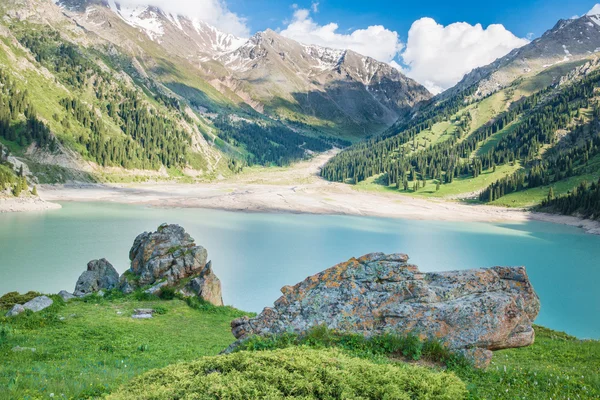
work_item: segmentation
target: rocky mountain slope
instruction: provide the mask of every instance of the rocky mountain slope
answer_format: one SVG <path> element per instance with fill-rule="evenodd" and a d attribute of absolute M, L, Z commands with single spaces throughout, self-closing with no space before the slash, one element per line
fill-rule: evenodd
<path fill-rule="evenodd" d="M 237 95 L 257 111 L 276 118 L 290 120 L 317 126 L 326 132 L 351 134 L 360 136 L 379 131 L 389 126 L 418 102 L 429 99 L 430 95 L 426 89 L 388 65 L 353 52 L 305 45 L 284 37 L 271 30 L 260 32 L 247 40 L 224 33 L 197 19 L 166 13 L 156 7 L 140 6 L 133 8 L 123 6 L 112 0 L 64 0 L 59 3 L 64 13 L 86 29 L 110 41 L 131 49 L 146 47 L 150 41 L 170 55 L 183 58 L 197 68 L 197 72 L 219 91 L 235 100 Z"/>
<path fill-rule="evenodd" d="M 474 85 L 478 86 L 475 92 L 477 97 L 484 97 L 509 84 L 518 78 L 525 76 L 532 76 L 552 66 L 569 63 L 588 58 L 593 54 L 600 51 L 600 15 L 585 15 L 578 18 L 558 21 L 554 27 L 530 43 L 514 50 L 505 56 L 484 67 L 478 68 L 466 75 L 456 86 L 445 93 L 442 97 L 446 98 Z"/>

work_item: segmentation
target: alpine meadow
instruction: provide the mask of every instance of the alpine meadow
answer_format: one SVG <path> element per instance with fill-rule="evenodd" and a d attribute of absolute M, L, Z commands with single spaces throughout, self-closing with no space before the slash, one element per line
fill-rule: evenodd
<path fill-rule="evenodd" d="M 580 0 L 562 2 L 446 3 L 436 0 L 420 3 L 325 0 L 296 2 L 215 0 L 1 0 L 0 9 L 0 399 L 472 399 L 600 399 L 600 296 L 595 288 L 600 268 L 600 5 Z"/>

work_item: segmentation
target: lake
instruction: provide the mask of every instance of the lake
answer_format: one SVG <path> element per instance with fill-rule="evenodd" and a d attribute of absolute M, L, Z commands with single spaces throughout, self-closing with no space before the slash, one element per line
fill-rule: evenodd
<path fill-rule="evenodd" d="M 154 230 L 163 222 L 181 224 L 202 245 L 207 248 L 216 274 L 222 280 L 224 303 L 245 310 L 258 312 L 278 299 L 281 286 L 296 283 L 311 275 L 352 257 L 372 252 L 405 252 L 422 271 L 440 271 L 502 265 L 525 265 L 531 280 L 541 300 L 541 311 L 536 323 L 584 338 L 600 338 L 600 236 L 587 235 L 577 228 L 541 222 L 506 224 L 441 222 L 346 216 L 242 213 L 199 209 L 158 209 L 141 206 L 104 203 L 64 203 L 62 209 L 48 212 L 0 214 L 0 292 L 34 290 L 53 294 L 63 289 L 72 291 L 77 279 L 89 260 L 103 257 L 108 259 L 120 273 L 128 268 L 128 253 L 135 237 L 141 232 Z"/>

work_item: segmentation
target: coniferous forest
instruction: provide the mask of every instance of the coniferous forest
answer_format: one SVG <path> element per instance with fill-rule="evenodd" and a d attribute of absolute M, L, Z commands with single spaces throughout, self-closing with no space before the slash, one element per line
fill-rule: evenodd
<path fill-rule="evenodd" d="M 393 136 L 389 133 L 350 147 L 331 160 L 322 170 L 322 177 L 332 181 L 358 183 L 370 177 L 382 175 L 387 186 L 394 185 L 398 188 L 418 190 L 422 181 L 436 180 L 438 185 L 451 183 L 458 178 L 476 178 L 484 171 L 490 171 L 501 165 L 521 165 L 517 171 L 492 183 L 479 194 L 479 202 L 491 202 L 511 193 L 554 183 L 581 173 L 587 169 L 588 161 L 600 152 L 600 110 L 594 89 L 600 84 L 600 73 L 594 72 L 575 84 L 560 87 L 552 86 L 512 103 L 508 109 L 486 124 L 465 136 L 470 124 L 469 113 L 464 113 L 454 117 L 461 119 L 456 134 L 448 140 L 417 149 L 418 145 L 411 145 L 419 134 L 441 120 L 447 120 L 461 109 L 456 105 L 464 103 L 464 93 L 439 104 L 432 105 L 421 114 L 396 128 L 399 132 Z M 484 142 L 496 134 L 501 134 L 501 139 L 483 155 L 478 152 Z M 569 131 L 569 136 L 558 136 L 559 131 Z"/>

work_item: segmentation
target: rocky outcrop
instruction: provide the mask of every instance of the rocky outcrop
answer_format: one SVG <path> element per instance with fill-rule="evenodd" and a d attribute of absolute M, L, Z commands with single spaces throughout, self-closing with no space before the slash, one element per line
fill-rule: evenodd
<path fill-rule="evenodd" d="M 190 280 L 190 282 L 180 291 L 186 296 L 197 296 L 212 304 L 221 306 L 223 304 L 220 281 L 213 272 L 211 262 L 209 262 L 204 270 L 196 277 Z"/>
<path fill-rule="evenodd" d="M 368 336 L 386 333 L 403 334 L 417 334 L 423 339 L 439 339 L 450 349 L 463 352 L 480 367 L 486 366 L 491 358 L 491 350 L 532 345 L 535 336 L 532 324 L 539 311 L 540 304 L 529 280 L 524 267 L 498 267 L 434 273 L 421 273 L 416 266 L 408 263 L 408 255 L 373 253 L 334 266 L 295 285 L 282 287 L 282 295 L 275 303 L 273 308 L 265 308 L 261 314 L 251 319 L 245 317 L 232 321 L 232 332 L 236 338 L 243 339 L 253 335 L 281 334 L 287 332 L 303 333 L 313 326 L 322 325 L 339 331 L 358 333 Z"/>
<path fill-rule="evenodd" d="M 104 290 L 111 290 L 118 286 L 119 280 L 119 274 L 111 264 L 104 258 L 103 259 L 90 261 L 87 265 L 87 270 L 81 274 L 76 284 L 74 295 L 80 297 L 84 296 Z"/>
<path fill-rule="evenodd" d="M 61 290 L 58 294 L 63 300 L 63 301 L 67 302 L 77 297 L 74 295 L 64 290 Z"/>
<path fill-rule="evenodd" d="M 130 292 L 136 289 L 150 286 L 149 293 L 157 293 L 165 286 L 170 286 L 181 290 L 184 294 L 198 296 L 214 305 L 223 305 L 221 293 L 221 283 L 212 270 L 210 262 L 207 262 L 208 254 L 205 248 L 196 244 L 193 238 L 179 225 L 162 224 L 155 232 L 144 232 L 136 238 L 130 251 L 131 268 L 121 276 L 120 285 L 121 291 Z"/>
<path fill-rule="evenodd" d="M 28 310 L 34 312 L 38 312 L 43 310 L 49 307 L 53 304 L 53 300 L 46 296 L 38 296 L 22 305 L 16 303 L 11 310 L 5 316 L 14 316 L 22 313 Z"/>

